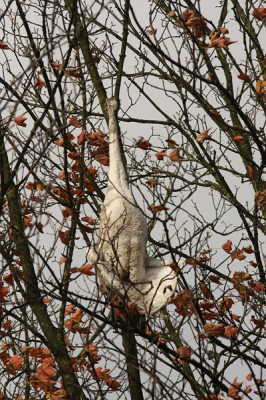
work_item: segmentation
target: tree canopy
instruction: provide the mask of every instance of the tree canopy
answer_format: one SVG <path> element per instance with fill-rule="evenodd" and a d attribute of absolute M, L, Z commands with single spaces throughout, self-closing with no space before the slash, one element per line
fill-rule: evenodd
<path fill-rule="evenodd" d="M 2 0 L 0 19 L 1 38 L 0 109 L 0 251 L 1 255 L 0 310 L 2 343 L 0 354 L 1 373 L 0 398 L 21 400 L 50 398 L 55 400 L 98 399 L 243 399 L 265 399 L 265 274 L 266 192 L 265 169 L 266 53 L 264 46 L 266 11 L 261 1 L 224 0 L 219 2 L 155 0 L 151 3 L 137 0 L 106 1 Z M 113 96 L 119 104 L 117 116 L 120 135 L 120 149 L 134 196 L 147 221 L 149 235 L 147 252 L 154 258 L 172 260 L 172 268 L 179 276 L 177 291 L 159 315 L 150 315 L 140 318 L 135 304 L 122 303 L 101 294 L 96 269 L 86 258 L 87 248 L 98 240 L 99 215 L 108 183 L 109 147 L 107 99 Z M 181 272 L 177 266 L 180 260 L 186 264 Z"/>

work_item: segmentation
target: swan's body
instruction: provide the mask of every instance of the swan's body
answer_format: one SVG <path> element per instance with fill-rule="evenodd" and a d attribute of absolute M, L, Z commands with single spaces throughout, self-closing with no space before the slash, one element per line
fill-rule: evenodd
<path fill-rule="evenodd" d="M 96 248 L 91 247 L 88 253 L 88 259 L 96 265 L 102 291 L 108 293 L 118 291 L 120 296 L 127 296 L 130 301 L 136 304 L 140 313 L 155 313 L 164 305 L 174 292 L 177 284 L 177 277 L 169 265 L 172 261 L 163 261 L 148 257 L 146 253 L 146 247 L 148 232 L 147 224 L 144 215 L 137 205 L 129 188 L 128 182 L 120 151 L 116 116 L 117 104 L 114 99 L 108 99 L 107 104 L 109 116 L 109 127 L 110 137 L 109 144 L 110 156 L 109 179 L 107 191 L 100 215 L 99 241 Z"/>

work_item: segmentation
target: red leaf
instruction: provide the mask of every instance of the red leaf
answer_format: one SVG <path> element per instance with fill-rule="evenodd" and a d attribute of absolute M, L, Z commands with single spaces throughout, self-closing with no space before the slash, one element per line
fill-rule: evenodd
<path fill-rule="evenodd" d="M 80 219 L 85 222 L 86 222 L 91 225 L 96 225 L 96 221 L 90 217 L 84 217 Z"/>
<path fill-rule="evenodd" d="M 101 154 L 99 156 L 98 154 L 95 158 L 95 160 L 104 165 L 105 166 L 109 166 L 109 157 L 107 155 Z"/>
<path fill-rule="evenodd" d="M 232 139 L 238 143 L 243 143 L 245 141 L 244 137 L 240 136 L 236 136 Z"/>

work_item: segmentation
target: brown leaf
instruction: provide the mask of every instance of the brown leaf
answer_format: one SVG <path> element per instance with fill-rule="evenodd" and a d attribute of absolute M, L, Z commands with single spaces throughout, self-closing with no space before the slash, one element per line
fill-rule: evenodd
<path fill-rule="evenodd" d="M 36 223 L 36 227 L 40 233 L 44 233 L 43 230 L 43 224 L 41 222 L 37 222 L 39 223 Z"/>
<path fill-rule="evenodd" d="M 209 128 L 205 130 L 198 135 L 196 139 L 197 142 L 202 142 L 206 140 L 210 140 L 212 139 L 211 136 L 210 136 L 207 134 L 211 128 Z"/>
<path fill-rule="evenodd" d="M 83 144 L 86 140 L 87 132 L 85 128 L 78 136 L 78 145 L 79 145 Z"/>
<path fill-rule="evenodd" d="M 219 120 L 221 120 L 222 117 L 221 116 L 220 112 L 218 112 L 214 110 L 210 110 L 210 114 Z"/>
<path fill-rule="evenodd" d="M 15 118 L 14 117 L 14 122 L 19 126 L 25 127 L 27 126 L 25 122 L 28 119 L 23 116 L 27 113 L 26 112 L 22 114 Z"/>
<path fill-rule="evenodd" d="M 232 385 L 230 386 L 228 390 L 228 396 L 236 400 L 239 400 L 243 398 L 239 396 L 238 397 L 239 390 L 244 382 L 240 383 L 237 382 L 237 378 L 236 377 Z"/>
<path fill-rule="evenodd" d="M 172 151 L 169 155 L 170 160 L 174 162 L 179 162 L 179 163 L 181 162 L 181 158 L 179 154 L 180 150 L 181 149 L 176 149 Z"/>
<path fill-rule="evenodd" d="M 253 267 L 255 268 L 259 266 L 260 264 L 259 263 L 255 263 L 252 261 L 250 261 L 249 264 Z"/>
<path fill-rule="evenodd" d="M 228 29 L 223 27 L 219 27 L 220 32 L 225 35 L 226 34 L 230 33 L 229 32 L 229 30 Z"/>
<path fill-rule="evenodd" d="M 154 213 L 155 213 L 165 210 L 169 210 L 169 208 L 164 207 L 160 205 L 150 205 L 146 208 Z"/>
<path fill-rule="evenodd" d="M 260 282 L 254 282 L 252 281 L 249 283 L 253 290 L 257 292 L 258 293 L 262 292 L 264 289 L 264 285 Z"/>
<path fill-rule="evenodd" d="M 243 271 L 238 271 L 240 272 L 235 272 L 233 276 L 232 281 L 234 284 L 244 281 L 250 280 L 251 279 L 251 275 L 247 273 L 246 273 Z"/>
<path fill-rule="evenodd" d="M 223 336 L 224 334 L 224 324 L 222 323 L 214 324 L 210 323 L 206 323 L 203 328 L 206 333 L 206 334 L 218 337 L 219 336 Z"/>
<path fill-rule="evenodd" d="M 77 160 L 81 160 L 81 157 L 79 153 L 75 152 L 70 152 L 69 154 L 68 152 L 68 156 L 70 159 Z"/>
<path fill-rule="evenodd" d="M 78 120 L 76 117 L 76 116 L 73 115 L 70 119 L 69 122 L 69 124 L 77 128 L 83 127 L 82 126 L 82 125 Z"/>
<path fill-rule="evenodd" d="M 255 8 L 253 12 L 253 16 L 258 20 L 261 21 L 266 18 L 266 8 Z"/>
<path fill-rule="evenodd" d="M 210 282 L 217 283 L 219 285 L 221 284 L 220 279 L 220 277 L 213 275 L 209 275 L 208 278 L 212 281 Z"/>
<path fill-rule="evenodd" d="M 142 139 L 141 139 L 137 141 L 136 145 L 140 148 L 144 150 L 148 150 L 152 145 L 153 144 L 149 143 L 149 141 Z"/>
<path fill-rule="evenodd" d="M 255 319 L 255 318 L 254 314 L 252 317 L 251 315 L 251 321 L 256 325 L 259 327 L 263 328 L 265 324 L 264 323 L 264 322 L 259 319 Z"/>
<path fill-rule="evenodd" d="M 177 144 L 174 140 L 169 138 L 169 139 L 164 140 L 171 146 L 177 146 Z"/>
<path fill-rule="evenodd" d="M 1 41 L 0 42 L 0 49 L 5 50 L 9 49 L 7 44 L 6 44 Z"/>
<path fill-rule="evenodd" d="M 231 338 L 236 336 L 239 330 L 239 328 L 235 327 L 231 323 L 231 325 L 225 327 L 224 334 L 224 336 L 230 339 L 231 339 Z"/>
<path fill-rule="evenodd" d="M 69 233 L 70 231 L 68 230 L 64 232 L 60 230 L 57 232 L 59 232 L 59 236 L 61 241 L 63 244 L 67 244 L 69 240 Z"/>
<path fill-rule="evenodd" d="M 156 153 L 155 155 L 158 160 L 163 160 L 163 158 L 167 156 L 166 154 L 166 150 L 162 150 L 162 151 Z"/>
<path fill-rule="evenodd" d="M 175 17 L 175 10 L 171 10 L 168 14 L 168 17 L 171 18 Z"/>
<path fill-rule="evenodd" d="M 252 373 L 251 373 L 247 375 L 246 378 L 247 381 L 251 381 L 253 378 L 253 377 Z"/>
<path fill-rule="evenodd" d="M 60 258 L 59 265 L 61 265 L 67 261 L 68 259 L 68 258 L 63 256 L 63 257 Z"/>
<path fill-rule="evenodd" d="M 184 363 L 186 359 L 187 360 L 191 358 L 191 349 L 189 347 L 183 346 L 181 347 L 179 347 L 176 351 L 179 355 L 180 361 L 178 362 L 183 363 Z"/>
<path fill-rule="evenodd" d="M 54 142 L 55 144 L 59 146 L 63 146 L 64 144 L 64 139 L 62 138 L 60 138 L 55 141 Z"/>
<path fill-rule="evenodd" d="M 223 250 L 229 254 L 230 254 L 232 250 L 231 245 L 232 247 L 232 242 L 229 240 L 228 239 L 226 243 L 222 245 Z"/>
<path fill-rule="evenodd" d="M 245 388 L 244 393 L 247 394 L 248 394 L 252 391 L 251 388 L 252 385 L 249 385 Z"/>
<path fill-rule="evenodd" d="M 145 182 L 147 184 L 151 187 L 156 183 L 156 181 L 154 178 Z"/>
<path fill-rule="evenodd" d="M 247 164 L 248 170 L 252 179 L 255 180 L 256 177 L 255 174 L 254 170 L 251 168 L 249 164 Z"/>
<path fill-rule="evenodd" d="M 243 254 L 243 250 L 239 250 L 238 249 L 234 250 L 231 254 L 232 262 L 234 259 L 243 260 L 247 257 Z"/>
<path fill-rule="evenodd" d="M 95 273 L 90 270 L 95 267 L 91 264 L 86 264 L 79 268 L 79 270 L 81 273 L 86 275 L 89 276 L 95 275 Z"/>
<path fill-rule="evenodd" d="M 204 284 L 199 284 L 200 289 L 202 293 L 203 293 L 206 298 L 211 300 L 213 297 L 211 293 L 208 289 L 207 286 L 203 285 Z"/>
<path fill-rule="evenodd" d="M 250 81 L 250 77 L 244 73 L 240 73 L 238 76 L 238 78 L 245 81 L 245 82 L 249 82 Z"/>
<path fill-rule="evenodd" d="M 39 75 L 37 79 L 37 80 L 34 86 L 34 88 L 35 88 L 41 91 L 42 88 L 47 86 L 45 84 L 44 82 L 40 77 Z"/>
<path fill-rule="evenodd" d="M 25 216 L 23 222 L 24 227 L 29 227 L 27 226 L 31 227 L 32 226 L 31 222 L 32 220 L 32 216 L 28 215 L 29 216 Z"/>
<path fill-rule="evenodd" d="M 248 254 L 251 254 L 256 252 L 252 249 L 251 245 L 250 245 L 246 247 L 242 249 L 242 250 Z"/>

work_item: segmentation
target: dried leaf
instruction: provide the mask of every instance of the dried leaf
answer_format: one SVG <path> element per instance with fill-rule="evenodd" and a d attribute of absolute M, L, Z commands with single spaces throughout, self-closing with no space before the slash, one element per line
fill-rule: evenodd
<path fill-rule="evenodd" d="M 0 42 L 0 49 L 5 50 L 9 49 L 7 44 L 6 44 L 1 41 Z"/>
<path fill-rule="evenodd" d="M 145 182 L 147 184 L 151 187 L 156 183 L 156 181 L 154 178 Z"/>
<path fill-rule="evenodd" d="M 261 21 L 265 19 L 266 17 L 266 8 L 255 8 L 253 12 L 253 16 L 258 20 Z"/>
<path fill-rule="evenodd" d="M 211 293 L 205 285 L 201 284 L 199 284 L 200 289 L 202 293 L 203 293 L 206 298 L 211 300 L 213 297 Z"/>
<path fill-rule="evenodd" d="M 78 120 L 76 117 L 76 116 L 73 115 L 70 119 L 69 122 L 69 124 L 77 128 L 83 127 L 82 126 L 82 125 Z"/>
<path fill-rule="evenodd" d="M 224 327 L 225 327 L 223 323 L 214 324 L 210 323 L 206 323 L 203 328 L 206 333 L 206 334 L 218 337 L 219 336 L 224 336 Z"/>
<path fill-rule="evenodd" d="M 252 179 L 255 180 L 256 177 L 255 174 L 254 170 L 251 168 L 249 164 L 247 164 L 248 170 Z"/>
<path fill-rule="evenodd" d="M 165 210 L 169 210 L 169 208 L 164 207 L 160 205 L 150 205 L 146 208 L 154 213 L 155 213 Z"/>
<path fill-rule="evenodd" d="M 206 140 L 212 140 L 211 136 L 210 136 L 207 134 L 210 130 L 212 128 L 209 128 L 205 130 L 198 135 L 196 139 L 197 142 L 202 142 Z"/>
<path fill-rule="evenodd" d="M 222 245 L 223 250 L 229 254 L 230 254 L 232 250 L 231 245 L 232 247 L 232 242 L 229 240 L 228 239 L 226 243 Z"/>
<path fill-rule="evenodd" d="M 238 76 L 238 78 L 246 82 L 249 82 L 250 81 L 250 77 L 244 73 L 240 73 Z"/>
<path fill-rule="evenodd" d="M 26 112 L 22 114 L 15 118 L 14 117 L 14 122 L 19 126 L 25 127 L 27 126 L 25 122 L 28 119 L 23 116 L 27 113 Z"/>
<path fill-rule="evenodd" d="M 181 149 L 176 149 L 172 151 L 169 155 L 170 160 L 174 162 L 179 162 L 179 163 L 181 162 L 181 158 L 179 154 L 180 150 Z"/>
<path fill-rule="evenodd" d="M 237 259 L 241 261 L 245 259 L 247 257 L 243 254 L 243 250 L 235 249 L 237 250 L 235 250 L 231 253 L 231 257 L 232 261 L 235 259 Z"/>
<path fill-rule="evenodd" d="M 232 139 L 236 142 L 239 143 L 243 143 L 245 141 L 244 137 L 240 136 L 236 136 Z"/>
<path fill-rule="evenodd" d="M 140 148 L 144 150 L 148 150 L 152 145 L 153 144 L 149 143 L 149 141 L 142 139 L 141 139 L 137 141 L 136 145 Z"/>
<path fill-rule="evenodd" d="M 164 157 L 167 157 L 166 152 L 166 150 L 162 150 L 162 151 L 156 153 L 155 155 L 158 160 L 163 160 Z"/>
<path fill-rule="evenodd" d="M 77 152 L 70 152 L 69 154 L 68 152 L 68 157 L 71 159 L 76 160 L 80 160 L 82 159 L 80 154 Z"/>
<path fill-rule="evenodd" d="M 238 397 L 239 390 L 244 382 L 240 383 L 237 382 L 237 378 L 236 377 L 232 385 L 230 386 L 228 390 L 228 396 L 236 400 L 239 400 L 243 398 L 239 396 Z"/>
<path fill-rule="evenodd" d="M 225 327 L 224 334 L 224 336 L 230 339 L 231 339 L 231 338 L 236 336 L 239 330 L 239 328 L 235 327 L 231 323 L 231 325 Z"/>
<path fill-rule="evenodd" d="M 69 240 L 69 233 L 70 231 L 68 230 L 64 232 L 60 230 L 57 232 L 59 232 L 59 236 L 61 241 L 63 244 L 67 244 Z"/>
<path fill-rule="evenodd" d="M 86 264 L 79 268 L 79 270 L 81 273 L 86 275 L 89 276 L 95 275 L 96 274 L 92 272 L 91 269 L 95 267 L 94 266 L 90 264 Z"/>
<path fill-rule="evenodd" d="M 174 140 L 169 138 L 169 139 L 164 140 L 170 145 L 168 146 L 177 146 L 177 144 Z"/>

